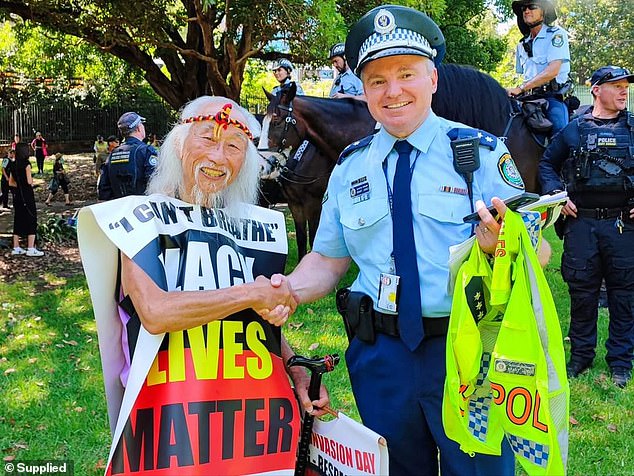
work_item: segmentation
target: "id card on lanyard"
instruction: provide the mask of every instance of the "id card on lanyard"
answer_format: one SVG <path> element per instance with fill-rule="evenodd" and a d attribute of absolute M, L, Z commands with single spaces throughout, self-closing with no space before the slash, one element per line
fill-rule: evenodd
<path fill-rule="evenodd" d="M 400 276 L 396 274 L 394 255 L 392 250 L 390 260 L 390 273 L 381 273 L 380 277 L 377 307 L 380 311 L 398 312 L 397 300 L 399 289 Z M 383 162 L 382 166 L 387 186 L 390 214 L 393 220 L 393 194 L 387 171 L 387 157 Z M 410 181 L 417 160 L 420 154 L 418 149 L 414 160 L 410 167 Z M 395 238 L 393 235 L 393 242 Z"/>

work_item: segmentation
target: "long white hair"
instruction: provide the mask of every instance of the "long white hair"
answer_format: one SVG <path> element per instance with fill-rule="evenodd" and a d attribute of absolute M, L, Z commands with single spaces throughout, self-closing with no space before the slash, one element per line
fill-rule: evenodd
<path fill-rule="evenodd" d="M 166 136 L 164 141 L 160 148 L 157 166 L 147 186 L 146 194 L 159 193 L 178 198 L 191 195 L 196 204 L 210 208 L 227 208 L 231 215 L 241 203 L 252 204 L 256 202 L 259 182 L 259 155 L 253 141 L 249 140 L 244 161 L 234 181 L 223 190 L 216 194 L 210 195 L 204 195 L 195 185 L 195 189 L 185 194 L 183 171 L 181 159 L 186 139 L 191 123 L 183 123 L 183 120 L 197 116 L 213 114 L 219 111 L 227 104 L 231 104 L 232 108 L 230 116 L 244 123 L 255 137 L 259 136 L 260 126 L 256 119 L 246 110 L 230 99 L 218 96 L 202 96 L 186 104 L 181 111 L 179 121 Z"/>

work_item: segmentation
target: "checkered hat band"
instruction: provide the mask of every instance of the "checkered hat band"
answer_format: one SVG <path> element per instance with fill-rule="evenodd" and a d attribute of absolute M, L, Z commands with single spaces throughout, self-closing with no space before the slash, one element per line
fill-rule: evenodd
<path fill-rule="evenodd" d="M 436 54 L 425 37 L 411 30 L 396 28 L 391 33 L 387 34 L 374 33 L 363 42 L 359 51 L 359 64 L 363 62 L 370 54 L 389 48 L 401 48 L 408 47 L 418 49 L 430 58 L 433 58 Z"/>

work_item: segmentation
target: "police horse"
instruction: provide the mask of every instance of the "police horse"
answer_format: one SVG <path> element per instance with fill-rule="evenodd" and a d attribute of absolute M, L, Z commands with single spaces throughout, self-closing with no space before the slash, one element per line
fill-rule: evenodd
<path fill-rule="evenodd" d="M 330 99 L 296 95 L 296 90 L 293 84 L 275 96 L 267 92 L 269 102 L 258 149 L 274 153 L 269 159 L 269 172 L 275 175 L 294 219 L 299 260 L 307 253 L 307 239 L 312 245 L 319 221 L 322 200 L 330 174 L 343 148 L 352 142 L 373 133 L 376 123 L 370 115 L 365 102 L 353 99 Z M 516 100 L 509 98 L 505 90 L 490 76 L 471 67 L 449 64 L 440 66 L 437 92 L 433 95 L 432 108 L 439 116 L 487 131 L 504 139 L 516 163 L 528 191 L 539 192 L 537 173 L 538 163 L 544 149 L 537 142 L 522 117 Z"/>

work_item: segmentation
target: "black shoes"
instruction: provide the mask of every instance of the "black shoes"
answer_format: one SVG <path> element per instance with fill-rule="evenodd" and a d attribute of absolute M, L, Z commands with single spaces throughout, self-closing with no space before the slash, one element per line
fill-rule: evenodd
<path fill-rule="evenodd" d="M 571 359 L 566 366 L 567 374 L 568 378 L 575 378 L 587 370 L 592 366 L 592 361 L 588 361 L 584 362 L 573 360 Z"/>
<path fill-rule="evenodd" d="M 627 369 L 619 367 L 611 368 L 612 381 L 617 387 L 622 388 L 626 387 L 628 383 L 631 379 L 631 371 Z"/>

